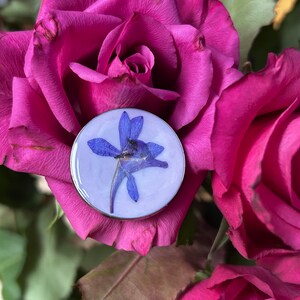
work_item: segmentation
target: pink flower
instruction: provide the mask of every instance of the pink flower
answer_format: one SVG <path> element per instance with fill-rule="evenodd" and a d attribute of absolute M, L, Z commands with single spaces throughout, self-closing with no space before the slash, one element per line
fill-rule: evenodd
<path fill-rule="evenodd" d="M 17 171 L 28 172 L 45 176 L 49 185 L 75 230 L 81 238 L 89 237 L 121 249 L 132 250 L 145 255 L 152 245 L 168 245 L 174 242 L 181 223 L 204 175 L 203 170 L 212 168 L 210 137 L 213 124 L 214 104 L 223 89 L 241 75 L 234 67 L 238 64 L 238 38 L 228 14 L 221 3 L 215 0 L 207 1 L 202 0 L 166 1 L 77 0 L 69 1 L 49 0 L 43 1 L 34 32 L 2 33 L 0 41 L 0 53 L 2 64 L 0 71 L 0 118 L 1 126 L 0 137 L 3 143 L 0 152 L 0 160 L 8 167 Z M 108 110 L 123 107 L 135 107 L 152 112 L 164 119 L 176 130 L 184 146 L 187 158 L 187 167 L 185 179 L 177 195 L 168 207 L 158 214 L 144 220 L 124 221 L 108 218 L 89 207 L 78 195 L 71 181 L 69 163 L 71 146 L 80 129 L 92 118 Z"/>
<path fill-rule="evenodd" d="M 265 300 L 269 299 L 292 300 L 300 300 L 300 286 L 292 283 L 281 280 L 267 269 L 259 266 L 241 266 L 219 265 L 214 271 L 211 278 L 204 280 L 193 287 L 184 294 L 181 300 L 219 300 L 224 299 L 237 300 L 246 299 Z"/>
<path fill-rule="evenodd" d="M 215 163 L 216 173 L 213 180 L 213 186 L 216 202 L 230 225 L 229 235 L 234 245 L 245 257 L 257 257 L 268 254 L 300 249 L 300 184 L 298 172 L 300 161 L 300 141 L 299 137 L 300 119 L 299 109 L 300 93 L 300 52 L 290 48 L 278 57 L 270 55 L 267 67 L 261 72 L 250 74 L 237 82 L 224 93 L 217 105 L 216 118 L 213 136 L 213 150 L 215 157 Z"/>
<path fill-rule="evenodd" d="M 299 251 L 295 251 L 290 253 L 280 254 L 276 254 L 264 257 L 258 260 L 257 264 L 269 270 L 276 276 L 285 282 L 300 285 L 300 275 L 299 271 L 300 267 L 300 255 Z"/>

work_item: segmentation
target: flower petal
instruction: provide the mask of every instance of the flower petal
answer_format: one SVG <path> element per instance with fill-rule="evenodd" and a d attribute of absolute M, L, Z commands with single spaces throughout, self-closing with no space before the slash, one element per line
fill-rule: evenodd
<path fill-rule="evenodd" d="M 131 173 L 132 173 L 136 172 L 145 168 L 152 167 L 168 168 L 168 164 L 167 162 L 154 159 L 149 159 L 143 160 L 141 159 L 139 163 L 136 163 L 134 160 L 132 163 L 128 162 L 126 166 L 126 170 Z"/>
<path fill-rule="evenodd" d="M 79 100 L 81 110 L 84 117 L 84 123 L 88 122 L 89 120 L 106 111 L 118 108 L 128 108 L 133 107 L 151 112 L 165 119 L 166 112 L 168 112 L 171 106 L 170 101 L 165 101 L 164 97 L 175 99 L 173 96 L 178 97 L 177 93 L 165 90 L 161 91 L 157 89 L 150 89 L 144 85 L 134 80 L 127 75 L 122 77 L 113 79 L 109 78 L 100 83 L 97 83 L 79 80 L 77 85 L 72 87 L 74 92 Z"/>
<path fill-rule="evenodd" d="M 0 164 L 5 164 L 6 159 L 10 152 L 10 147 L 8 143 L 7 137 L 12 105 L 12 85 L 13 77 L 25 77 L 23 69 L 25 53 L 29 43 L 32 32 L 26 31 L 20 32 L 0 33 L 0 59 L 1 63 L 0 72 L 1 79 L 0 84 L 0 138 L 1 142 L 0 153 Z"/>
<path fill-rule="evenodd" d="M 118 130 L 119 128 L 119 134 L 120 144 L 122 151 L 124 150 L 127 145 L 130 138 L 131 132 L 131 121 L 126 111 L 124 111 L 121 116 L 119 123 Z"/>
<path fill-rule="evenodd" d="M 200 172 L 204 170 L 213 170 L 213 157 L 211 149 L 211 136 L 213 128 L 214 123 L 215 111 L 215 105 L 218 98 L 216 95 L 211 101 L 211 99 L 192 123 L 181 131 L 180 130 L 179 135 L 185 150 L 186 156 L 193 169 L 195 173 Z"/>
<path fill-rule="evenodd" d="M 200 25 L 203 23 L 207 16 L 208 8 L 208 3 L 212 2 L 211 1 L 201 0 L 176 0 L 176 3 L 178 10 L 180 18 L 182 24 L 189 24 L 193 26 L 198 29 L 199 29 Z"/>
<path fill-rule="evenodd" d="M 96 55 L 100 45 L 108 33 L 121 22 L 116 17 L 80 12 L 72 12 L 54 11 L 36 24 L 32 45 L 29 49 L 26 58 L 26 63 L 25 68 L 27 77 L 31 79 L 32 86 L 36 89 L 40 88 L 56 118 L 67 131 L 77 134 L 81 127 L 74 112 L 72 105 L 72 99 L 68 99 L 63 83 L 63 77 L 67 76 L 66 72 L 70 63 L 75 61 L 79 61 L 92 55 Z"/>
<path fill-rule="evenodd" d="M 97 1 L 86 10 L 88 12 L 99 13 L 109 15 L 113 15 L 125 20 L 131 17 L 135 13 L 139 13 L 144 14 L 150 16 L 155 19 L 164 24 L 179 23 L 178 11 L 175 2 L 172 0 L 159 1 L 147 0 L 123 1 L 115 0 L 100 0 L 102 1 Z"/>
<path fill-rule="evenodd" d="M 257 264 L 265 268 L 269 269 L 272 273 L 285 282 L 287 282 L 299 285 L 300 281 L 299 275 L 300 263 L 300 256 L 299 251 L 294 251 L 284 254 L 271 255 L 262 258 L 257 261 Z"/>
<path fill-rule="evenodd" d="M 99 241 L 109 245 L 113 245 L 118 249 L 123 249 L 129 251 L 135 251 L 145 256 L 152 246 L 166 246 L 172 244 L 175 240 L 181 224 L 193 198 L 202 181 L 205 174 L 198 176 L 193 175 L 187 168 L 187 175 L 178 193 L 166 208 L 154 216 L 141 220 L 123 221 L 106 217 L 102 215 L 84 202 L 77 193 L 73 184 L 64 182 L 47 177 L 48 184 L 61 205 L 65 213 L 75 230 L 81 238 L 85 238 L 89 236 Z"/>
<path fill-rule="evenodd" d="M 297 195 L 298 184 L 295 184 L 298 178 L 293 176 L 293 168 L 295 168 L 297 164 L 297 153 L 300 147 L 300 141 L 295 133 L 297 133 L 300 125 L 300 116 L 296 112 L 299 105 L 300 99 L 296 99 L 284 113 L 279 116 L 267 146 L 262 164 L 262 180 L 265 185 L 279 196 L 290 205 L 291 204 L 296 208 L 300 208 L 299 198 L 300 194 Z"/>
<path fill-rule="evenodd" d="M 84 0 L 86 1 L 78 0 L 67 1 L 47 0 L 43 0 L 41 4 L 40 10 L 38 16 L 38 20 L 39 20 L 45 17 L 49 11 L 57 10 L 66 11 L 79 11 L 81 12 L 88 8 L 91 5 L 96 2 L 98 1 L 96 0 Z"/>
<path fill-rule="evenodd" d="M 147 146 L 149 151 L 154 158 L 158 156 L 162 151 L 163 153 L 164 147 L 154 143 L 150 142 L 146 144 L 148 145 Z"/>
<path fill-rule="evenodd" d="M 265 107 L 269 106 L 269 103 L 279 103 L 273 108 L 275 109 L 279 106 L 289 106 L 297 97 L 299 90 L 300 69 L 295 69 L 295 64 L 300 58 L 299 54 L 296 50 L 290 49 L 283 52 L 277 59 L 273 56 L 269 56 L 269 63 L 264 71 L 253 74 L 249 74 L 225 90 L 222 95 L 216 106 L 216 116 L 212 137 L 212 146 L 214 157 L 214 162 L 216 171 L 227 188 L 232 180 L 237 157 L 237 152 L 246 131 L 257 114 Z M 282 96 L 283 92 L 288 97 L 284 98 Z M 294 57 L 294 62 L 291 61 Z"/>
<path fill-rule="evenodd" d="M 109 77 L 106 75 L 104 75 L 83 65 L 78 63 L 73 62 L 69 64 L 71 70 L 80 78 L 86 81 L 92 82 L 95 83 L 100 83 Z"/>
<path fill-rule="evenodd" d="M 207 16 L 202 24 L 200 29 L 201 33 L 205 36 L 206 44 L 208 48 L 226 56 L 234 60 L 235 66 L 237 67 L 239 63 L 239 39 L 238 34 L 226 9 L 223 4 L 219 1 L 214 0 L 209 2 Z"/>
<path fill-rule="evenodd" d="M 292 249 L 296 250 L 300 250 L 300 213 L 296 210 L 288 205 L 269 189 L 265 186 L 260 183 L 256 189 L 259 197 L 253 200 L 253 205 L 255 209 L 255 213 L 263 223 L 267 226 L 269 230 L 275 234 L 283 240 L 285 244 L 289 245 Z"/>
<path fill-rule="evenodd" d="M 208 288 L 207 286 L 209 282 L 209 279 L 206 279 L 196 284 L 184 293 L 180 300 L 200 300 L 198 299 L 205 300 L 219 300 L 220 293 L 219 293 Z"/>
<path fill-rule="evenodd" d="M 130 176 L 127 176 L 127 187 L 128 193 L 132 200 L 135 200 L 133 201 L 137 202 L 139 198 L 139 195 L 137 187 L 135 180 L 135 179 L 132 175 L 128 175 Z"/>
<path fill-rule="evenodd" d="M 98 155 L 102 156 L 106 156 L 115 157 L 121 153 L 121 152 L 103 138 L 95 138 L 93 139 L 88 141 L 88 145 L 93 152 Z"/>
<path fill-rule="evenodd" d="M 139 116 L 137 117 L 133 117 L 135 118 L 131 119 L 131 126 L 130 139 L 135 140 L 138 138 L 142 130 L 144 122 L 144 120 L 143 116 Z"/>
<path fill-rule="evenodd" d="M 12 155 L 8 158 L 7 165 L 10 168 L 17 171 L 31 173 L 58 178 L 63 181 L 71 182 L 70 172 L 68 172 L 69 168 L 69 162 L 71 147 L 74 137 L 62 129 L 60 125 L 55 118 L 45 100 L 38 94 L 34 91 L 25 78 L 14 78 L 13 85 L 13 105 L 9 131 L 9 141 L 12 147 Z"/>
<path fill-rule="evenodd" d="M 132 52 L 136 47 L 138 45 L 143 45 L 149 47 L 155 58 L 155 65 L 152 72 L 152 78 L 154 86 L 158 88 L 165 88 L 172 86 L 173 82 L 177 75 L 178 71 L 178 66 L 176 50 L 172 36 L 165 26 L 153 18 L 148 15 L 143 15 L 135 12 L 128 20 L 110 32 L 107 36 L 102 46 L 99 54 L 97 71 L 106 75 L 106 69 L 109 63 L 111 57 L 118 45 L 121 45 L 119 56 L 125 55 L 128 51 Z"/>
<path fill-rule="evenodd" d="M 213 75 L 213 71 L 211 59 L 211 52 L 208 48 L 199 49 L 195 41 L 199 32 L 193 27 L 189 25 L 181 25 L 179 26 L 173 25 L 168 27 L 174 38 L 181 63 L 181 71 L 175 85 L 176 86 L 176 90 L 181 96 L 176 102 L 174 110 L 169 120 L 168 121 L 173 128 L 177 130 L 193 121 L 207 102 L 210 94 Z"/>
<path fill-rule="evenodd" d="M 227 295 L 226 290 L 226 285 L 224 290 L 220 287 L 226 282 L 230 282 L 230 280 L 236 280 L 241 278 L 248 283 L 255 287 L 255 290 L 252 289 L 248 290 L 249 299 L 257 299 L 251 297 L 256 295 L 256 293 L 262 292 L 266 295 L 274 299 L 283 299 L 281 300 L 295 299 L 299 294 L 300 290 L 299 286 L 294 285 L 283 282 L 273 274 L 269 271 L 261 267 L 257 266 L 240 266 L 224 265 L 220 265 L 216 267 L 216 268 L 211 278 L 209 279 L 208 288 L 214 290 L 214 288 L 218 289 L 223 290 L 223 295 Z M 267 299 L 266 297 L 261 299 Z"/>
<path fill-rule="evenodd" d="M 277 215 L 279 213 L 275 211 L 272 217 L 272 210 L 281 205 L 284 212 L 284 203 L 279 204 L 271 194 L 262 193 L 262 197 L 257 198 L 257 194 L 260 195 L 259 189 L 265 182 L 265 176 L 262 170 L 266 160 L 271 159 L 270 163 L 276 165 L 278 160 L 275 156 L 274 151 L 274 144 L 269 142 L 273 140 L 273 136 L 277 136 L 279 128 L 285 125 L 287 120 L 297 105 L 297 100 L 279 117 L 275 114 L 271 114 L 262 118 L 257 118 L 248 129 L 239 146 L 239 150 L 233 179 L 233 183 L 227 191 L 223 181 L 216 175 L 214 175 L 213 186 L 216 203 L 230 224 L 230 237 L 235 247 L 246 257 L 256 257 L 260 255 L 265 255 L 271 252 L 281 252 L 289 248 L 282 240 L 280 226 L 286 230 L 287 224 L 282 224 Z M 286 219 L 288 221 L 292 215 L 290 211 Z M 295 224 L 293 217 L 289 222 Z M 276 168 L 272 167 L 276 175 Z M 268 157 L 271 151 L 272 153 L 271 157 Z M 294 245 L 298 242 L 296 238 Z M 295 233 L 294 229 L 290 231 Z M 260 232 L 259 236 L 256 232 Z M 272 209 L 268 207 L 271 205 Z"/>

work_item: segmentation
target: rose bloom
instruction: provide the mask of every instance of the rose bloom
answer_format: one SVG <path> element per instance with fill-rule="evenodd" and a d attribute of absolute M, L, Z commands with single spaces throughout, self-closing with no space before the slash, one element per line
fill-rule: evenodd
<path fill-rule="evenodd" d="M 74 229 L 82 239 L 90 237 L 119 249 L 132 250 L 145 255 L 153 245 L 163 246 L 173 243 L 189 206 L 204 176 L 203 170 L 213 168 L 210 141 L 216 100 L 224 88 L 241 75 L 236 69 L 239 57 L 237 34 L 226 10 L 219 1 L 189 0 L 179 1 L 81 0 L 65 1 L 45 0 L 42 4 L 34 30 L 26 32 L 2 33 L 0 41 L 1 66 L 0 71 L 0 136 L 2 143 L 0 159 L 3 164 L 13 170 L 43 175 Z M 123 107 L 132 107 L 147 110 L 167 121 L 177 133 L 185 149 L 187 162 L 185 179 L 178 193 L 168 206 L 158 214 L 142 220 L 118 220 L 106 217 L 90 207 L 81 199 L 72 183 L 69 164 L 72 143 L 83 126 L 94 117 L 109 110 Z"/>
<path fill-rule="evenodd" d="M 300 286 L 280 279 L 268 270 L 260 266 L 242 266 L 220 265 L 214 270 L 211 278 L 204 280 L 197 284 L 185 293 L 180 299 L 183 300 L 220 300 L 224 299 L 233 300 L 246 300 L 250 299 L 261 300 L 268 300 L 272 299 L 285 300 L 300 300 Z"/>
<path fill-rule="evenodd" d="M 280 253 L 269 255 L 258 260 L 257 264 L 269 270 L 276 276 L 285 282 L 291 283 L 295 284 L 300 285 L 300 275 L 299 271 L 300 265 L 300 251 L 293 251 L 289 253 Z"/>
<path fill-rule="evenodd" d="M 216 118 L 212 140 L 216 171 L 213 180 L 213 188 L 216 202 L 230 225 L 229 235 L 234 245 L 242 255 L 249 257 L 258 257 L 271 253 L 282 253 L 293 250 L 300 250 L 300 179 L 298 170 L 300 165 L 300 141 L 299 137 L 300 119 L 299 107 L 300 95 L 300 52 L 289 48 L 278 57 L 270 55 L 265 69 L 260 72 L 247 75 L 224 92 L 217 105 Z"/>

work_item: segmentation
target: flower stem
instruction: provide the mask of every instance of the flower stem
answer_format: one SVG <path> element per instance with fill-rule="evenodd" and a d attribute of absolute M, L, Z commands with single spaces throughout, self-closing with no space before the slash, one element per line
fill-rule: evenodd
<path fill-rule="evenodd" d="M 116 179 L 118 171 L 120 164 L 120 160 L 119 158 L 114 172 L 114 173 L 111 186 L 110 193 L 110 213 L 114 213 L 114 198 L 115 198 L 113 194 L 113 189 Z"/>

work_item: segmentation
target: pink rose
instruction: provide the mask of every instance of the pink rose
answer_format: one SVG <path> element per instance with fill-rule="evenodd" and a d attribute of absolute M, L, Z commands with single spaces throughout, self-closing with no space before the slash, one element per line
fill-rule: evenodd
<path fill-rule="evenodd" d="M 288 49 L 278 57 L 270 55 L 267 67 L 263 71 L 250 74 L 234 84 L 223 94 L 217 105 L 216 118 L 212 141 L 216 170 L 213 180 L 213 188 L 217 204 L 226 218 L 230 226 L 229 235 L 234 245 L 242 255 L 249 257 L 257 257 L 271 253 L 290 251 L 291 249 L 300 250 L 300 184 L 298 172 L 300 161 L 300 141 L 299 137 L 300 119 L 299 109 L 300 93 L 300 52 L 292 49 Z"/>
<path fill-rule="evenodd" d="M 241 266 L 219 265 L 214 271 L 211 278 L 204 280 L 193 287 L 184 294 L 181 300 L 222 300 L 220 299 L 237 300 L 247 299 L 264 300 L 274 299 L 283 300 L 300 300 L 300 285 L 298 285 L 283 281 L 268 270 L 259 266 Z"/>
<path fill-rule="evenodd" d="M 212 167 L 210 139 L 213 124 L 214 104 L 223 89 L 241 74 L 233 68 L 238 64 L 238 36 L 226 11 L 221 3 L 215 0 L 153 1 L 84 0 L 62 1 L 49 0 L 43 1 L 34 32 L 3 33 L 0 40 L 0 52 L 2 64 L 0 71 L 1 81 L 0 105 L 1 136 L 2 144 L 0 155 L 1 162 L 11 169 L 43 175 L 78 235 L 82 238 L 90 237 L 120 249 L 133 250 L 145 255 L 152 245 L 168 245 L 174 242 L 185 214 L 204 176 L 204 170 Z M 123 107 L 135 107 L 152 112 L 164 119 L 176 130 L 185 148 L 187 163 L 186 175 L 181 188 L 169 206 L 158 214 L 143 220 L 131 221 L 116 220 L 104 216 L 88 206 L 78 195 L 71 181 L 69 163 L 71 146 L 80 129 L 92 118 L 108 110 Z"/>
<path fill-rule="evenodd" d="M 276 254 L 264 257 L 258 260 L 257 264 L 269 270 L 276 276 L 285 282 L 296 284 L 300 285 L 300 255 L 299 251 L 295 252 L 281 254 Z"/>

